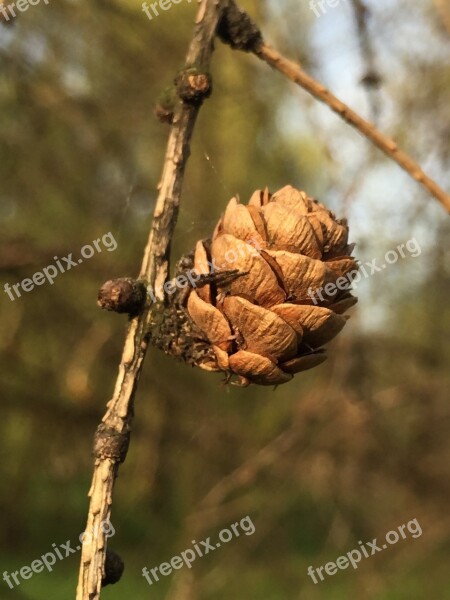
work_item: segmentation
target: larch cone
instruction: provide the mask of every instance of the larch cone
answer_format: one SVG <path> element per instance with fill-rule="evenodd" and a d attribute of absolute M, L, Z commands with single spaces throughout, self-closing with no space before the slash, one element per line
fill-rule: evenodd
<path fill-rule="evenodd" d="M 194 253 L 192 274 L 200 278 L 199 284 L 191 287 L 183 300 L 184 309 L 210 351 L 204 352 L 191 362 L 208 371 L 223 371 L 230 378 L 236 374 L 238 384 L 276 385 L 290 381 L 296 373 L 315 367 L 327 360 L 323 347 L 340 332 L 349 318 L 343 314 L 358 301 L 350 292 L 352 278 L 359 268 L 352 255 L 353 246 L 348 244 L 348 226 L 346 220 L 339 220 L 324 206 L 293 187 L 287 186 L 272 195 L 267 190 L 254 192 L 247 206 L 232 198 L 211 239 L 198 242 Z"/>

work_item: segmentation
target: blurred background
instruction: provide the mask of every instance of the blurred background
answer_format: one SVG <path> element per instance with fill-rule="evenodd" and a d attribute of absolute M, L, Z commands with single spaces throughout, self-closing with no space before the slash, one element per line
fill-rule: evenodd
<path fill-rule="evenodd" d="M 383 262 L 385 253 L 414 238 L 422 250 L 414 259 L 409 255 L 357 285 L 360 301 L 343 333 L 330 345 L 328 362 L 276 389 L 224 387 L 221 377 L 190 368 L 150 349 L 137 395 L 131 448 L 116 485 L 112 516 L 115 533 L 109 544 L 126 562 L 122 581 L 103 590 L 103 599 L 223 600 L 228 599 L 301 600 L 338 599 L 383 600 L 450 599 L 450 484 L 449 387 L 450 282 L 449 225 L 444 209 L 403 172 L 334 114 L 252 57 L 218 45 L 213 59 L 214 93 L 202 109 L 193 141 L 173 250 L 174 260 L 210 234 L 228 199 L 237 192 L 245 202 L 255 189 L 267 186 L 273 191 L 289 183 L 321 199 L 341 217 L 347 216 L 359 260 Z M 154 118 L 153 105 L 183 63 L 197 6 L 184 1 L 150 21 L 142 11 L 141 2 L 62 0 L 36 4 L 0 29 L 0 261 L 1 443 L 0 490 L 1 571 L 14 572 L 70 539 L 74 546 L 85 525 L 92 465 L 90 454 L 93 434 L 112 392 L 126 328 L 126 318 L 96 308 L 96 291 L 107 278 L 137 275 L 151 219 L 169 129 Z M 450 5 L 444 0 L 365 0 L 344 0 L 317 16 L 305 0 L 240 2 L 261 25 L 267 41 L 297 61 L 349 105 L 394 138 L 445 188 L 449 191 L 450 87 Z M 254 535 L 241 537 L 150 587 L 140 572 L 166 562 L 196 541 L 205 539 L 249 514 L 256 529 Z M 32 600 L 75 598 L 79 553 L 11 589 L 0 580 L 0 599 Z M 318 567 L 413 519 L 419 521 L 423 536 L 406 539 L 315 586 L 307 572 L 308 566 Z M 3 290 L 55 262 L 53 256 L 79 255 L 80 248 L 110 231 L 118 245 L 116 251 L 97 253 L 74 269 L 12 301 Z"/>

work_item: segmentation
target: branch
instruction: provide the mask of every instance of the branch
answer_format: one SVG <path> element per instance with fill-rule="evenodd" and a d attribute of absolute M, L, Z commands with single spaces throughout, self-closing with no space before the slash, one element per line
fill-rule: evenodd
<path fill-rule="evenodd" d="M 365 120 L 336 97 L 325 87 L 305 72 L 300 66 L 286 58 L 274 49 L 263 43 L 254 52 L 258 57 L 299 85 L 317 99 L 325 103 L 345 121 L 355 128 L 393 160 L 430 193 L 450 212 L 450 196 L 432 179 L 425 174 L 418 163 L 398 147 L 397 143 L 376 129 L 374 125 Z"/>
<path fill-rule="evenodd" d="M 450 196 L 433 180 L 424 173 L 420 166 L 407 154 L 398 147 L 397 143 L 377 130 L 374 125 L 365 120 L 336 97 L 323 85 L 305 72 L 300 66 L 264 43 L 261 32 L 245 11 L 240 10 L 236 5 L 234 0 L 230 0 L 230 7 L 225 16 L 218 32 L 223 41 L 233 48 L 251 52 L 304 89 L 317 99 L 326 104 L 345 121 L 356 129 L 367 138 L 393 160 L 430 193 L 450 212 Z"/>
<path fill-rule="evenodd" d="M 368 20 L 369 10 L 362 0 L 351 0 L 352 7 L 358 36 L 361 53 L 361 58 L 364 63 L 365 71 L 363 76 L 360 82 L 366 87 L 369 102 L 371 106 L 371 112 L 373 120 L 376 121 L 380 112 L 380 105 L 378 93 L 378 89 L 381 83 L 381 77 L 376 66 L 375 55 L 368 28 Z"/>
<path fill-rule="evenodd" d="M 209 491 L 198 504 L 197 509 L 186 519 L 191 537 L 196 537 L 202 529 L 210 526 L 208 520 L 220 506 L 224 503 L 225 499 L 244 487 L 248 487 L 263 469 L 277 463 L 278 459 L 292 449 L 299 440 L 304 431 L 296 420 L 290 427 L 273 439 L 266 445 L 227 475 L 215 485 Z"/>
<path fill-rule="evenodd" d="M 142 313 L 131 319 L 125 342 L 114 393 L 94 438 L 94 455 L 95 461 L 86 531 L 99 532 L 90 545 L 83 544 L 76 600 L 99 600 L 102 584 L 112 583 L 120 578 L 121 572 L 109 573 L 105 537 L 102 531 L 101 523 L 110 519 L 113 487 L 120 463 L 125 460 L 128 448 L 133 411 L 133 402 L 143 362 L 149 343 L 148 329 L 156 309 L 154 305 L 146 307 Z M 190 153 L 189 146 L 201 102 L 209 89 L 207 73 L 213 49 L 213 41 L 219 20 L 228 0 L 202 0 L 196 20 L 196 26 L 186 59 L 186 71 L 179 81 L 178 92 L 183 101 L 174 117 L 166 153 L 152 227 L 144 255 L 140 276 L 154 289 L 157 300 L 164 301 L 163 287 L 169 272 L 170 243 L 177 217 L 185 167 Z"/>

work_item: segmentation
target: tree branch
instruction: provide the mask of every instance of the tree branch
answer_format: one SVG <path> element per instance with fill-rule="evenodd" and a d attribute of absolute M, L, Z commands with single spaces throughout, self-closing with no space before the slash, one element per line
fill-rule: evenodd
<path fill-rule="evenodd" d="M 234 0 L 230 0 L 230 5 L 226 12 L 219 28 L 218 33 L 224 43 L 228 44 L 234 49 L 251 52 L 292 81 L 307 91 L 314 97 L 327 105 L 345 121 L 361 133 L 406 171 L 430 193 L 450 212 L 450 196 L 433 180 L 424 173 L 420 166 L 408 155 L 398 147 L 397 143 L 377 130 L 375 126 L 364 119 L 336 97 L 323 85 L 309 75 L 297 64 L 266 44 L 258 27 L 250 18 L 246 12 L 238 8 Z"/>
<path fill-rule="evenodd" d="M 375 126 L 364 119 L 335 96 L 324 86 L 309 75 L 297 64 L 286 58 L 274 49 L 264 43 L 254 48 L 254 54 L 307 91 L 317 99 L 325 103 L 345 121 L 355 128 L 406 171 L 412 178 L 418 182 L 430 193 L 450 212 L 450 196 L 433 180 L 424 173 L 419 164 L 415 162 L 412 158 L 398 147 L 397 143 L 380 132 Z"/>
<path fill-rule="evenodd" d="M 133 412 L 133 401 L 149 340 L 148 330 L 157 306 L 146 306 L 142 313 L 131 320 L 127 334 L 114 392 L 94 439 L 94 455 L 95 461 L 86 531 L 98 533 L 92 536 L 92 544 L 83 545 L 76 600 L 96 600 L 100 598 L 102 583 L 113 582 L 114 574 L 108 573 L 107 564 L 105 570 L 106 540 L 100 524 L 110 519 L 113 487 L 120 463 L 124 461 L 127 453 Z M 189 146 L 196 120 L 201 104 L 201 97 L 204 92 L 205 75 L 201 72 L 207 72 L 213 50 L 213 42 L 218 23 L 228 0 L 202 0 L 196 20 L 196 26 L 186 59 L 186 69 L 190 69 L 183 87 L 191 85 L 192 97 L 181 104 L 174 118 L 169 138 L 152 227 L 144 255 L 140 275 L 154 290 L 156 298 L 162 302 L 164 298 L 163 287 L 169 272 L 170 244 L 177 217 L 185 166 L 189 156 Z M 198 76 L 191 71 L 194 66 Z"/>

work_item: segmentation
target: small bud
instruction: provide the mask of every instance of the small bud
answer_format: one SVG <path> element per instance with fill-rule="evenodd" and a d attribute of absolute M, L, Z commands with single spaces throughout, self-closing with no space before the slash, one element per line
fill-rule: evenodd
<path fill-rule="evenodd" d="M 105 566 L 105 573 L 104 577 L 102 581 L 102 588 L 110 584 L 114 584 L 118 582 L 121 578 L 124 570 L 124 562 L 118 554 L 108 548 L 106 551 Z"/>
<path fill-rule="evenodd" d="M 155 106 L 154 113 L 158 120 L 164 123 L 172 124 L 174 118 L 176 106 L 179 101 L 177 95 L 174 85 L 166 88 L 159 97 Z"/>
<path fill-rule="evenodd" d="M 119 278 L 113 280 L 107 281 L 101 288 L 98 293 L 98 299 L 97 303 L 102 309 L 122 313 L 127 313 L 131 315 L 138 314 L 144 307 L 146 300 L 146 287 L 143 281 L 135 280 L 131 278 Z"/>
<path fill-rule="evenodd" d="M 234 49 L 250 52 L 256 51 L 258 47 L 262 44 L 263 40 L 261 32 L 257 26 L 246 12 L 238 7 L 232 2 L 224 13 L 218 27 L 217 33 L 223 42 L 229 45 Z"/>
<path fill-rule="evenodd" d="M 200 104 L 203 100 L 211 95 L 212 91 L 212 80 L 210 74 L 193 67 L 184 70 L 180 71 L 175 80 L 176 90 L 179 96 L 185 103 L 196 104 Z"/>

